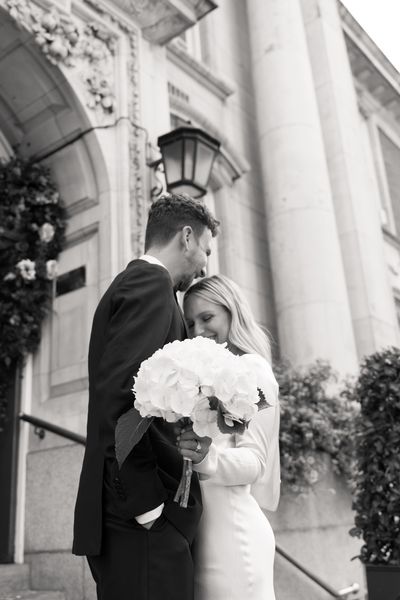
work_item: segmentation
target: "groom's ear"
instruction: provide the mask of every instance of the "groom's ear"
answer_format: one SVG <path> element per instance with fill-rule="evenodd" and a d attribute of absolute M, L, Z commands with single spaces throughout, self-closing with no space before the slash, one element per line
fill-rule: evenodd
<path fill-rule="evenodd" d="M 191 226 L 188 225 L 183 227 L 180 233 L 180 236 L 181 246 L 187 250 L 189 249 L 190 243 L 193 236 L 193 230 Z"/>

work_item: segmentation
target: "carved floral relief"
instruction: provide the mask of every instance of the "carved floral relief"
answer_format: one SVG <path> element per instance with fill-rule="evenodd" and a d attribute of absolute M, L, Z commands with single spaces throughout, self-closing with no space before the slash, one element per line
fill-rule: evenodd
<path fill-rule="evenodd" d="M 17 24 L 31 33 L 36 43 L 49 61 L 54 65 L 58 66 L 63 65 L 70 68 L 79 66 L 80 75 L 88 95 L 87 105 L 94 110 L 98 108 L 107 113 L 113 113 L 115 109 L 113 62 L 116 40 L 116 36 L 98 23 L 92 22 L 83 25 L 67 14 L 61 14 L 55 9 L 47 12 L 25 0 L 3 0 L 3 4 Z"/>

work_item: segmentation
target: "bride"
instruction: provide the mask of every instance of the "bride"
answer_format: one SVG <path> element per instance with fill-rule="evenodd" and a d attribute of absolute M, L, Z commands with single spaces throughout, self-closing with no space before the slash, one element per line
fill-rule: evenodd
<path fill-rule="evenodd" d="M 273 569 L 275 542 L 270 524 L 262 509 L 276 510 L 279 498 L 280 482 L 279 449 L 278 445 L 279 421 L 278 386 L 270 365 L 270 347 L 268 337 L 257 324 L 247 302 L 237 285 L 227 277 L 216 275 L 201 280 L 188 289 L 184 299 L 184 311 L 191 337 L 199 335 L 213 339 L 218 343 L 226 343 L 231 352 L 242 355 L 262 377 L 262 390 L 270 406 L 262 410 L 253 418 L 243 435 L 222 434 L 212 441 L 207 456 L 199 463 L 196 459 L 196 449 L 210 441 L 197 438 L 192 429 L 182 431 L 178 441 L 178 448 L 183 456 L 193 459 L 193 466 L 200 476 L 204 511 L 200 526 L 195 557 L 195 600 L 275 600 L 273 584 Z"/>

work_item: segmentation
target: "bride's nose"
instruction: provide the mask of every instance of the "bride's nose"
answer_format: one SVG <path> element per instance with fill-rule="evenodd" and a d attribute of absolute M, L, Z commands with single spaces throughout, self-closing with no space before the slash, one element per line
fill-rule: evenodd
<path fill-rule="evenodd" d="M 204 327 L 202 323 L 195 323 L 194 326 L 194 335 L 196 336 L 200 336 L 202 335 L 204 331 Z"/>

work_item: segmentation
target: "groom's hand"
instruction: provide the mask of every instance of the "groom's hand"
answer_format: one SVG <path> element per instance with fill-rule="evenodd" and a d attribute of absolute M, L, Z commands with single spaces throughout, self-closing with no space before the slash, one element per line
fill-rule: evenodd
<path fill-rule="evenodd" d="M 177 437 L 177 446 L 179 451 L 183 457 L 191 459 L 194 464 L 196 464 L 202 461 L 208 453 L 212 440 L 208 437 L 198 437 L 191 428 L 182 430 L 180 434 Z"/>

